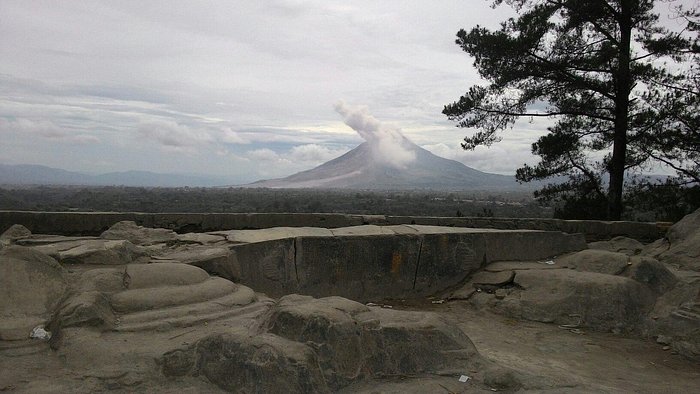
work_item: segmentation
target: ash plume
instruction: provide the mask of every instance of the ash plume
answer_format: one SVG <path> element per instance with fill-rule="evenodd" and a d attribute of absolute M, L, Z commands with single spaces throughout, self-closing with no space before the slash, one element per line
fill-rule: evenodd
<path fill-rule="evenodd" d="M 366 106 L 354 106 L 348 105 L 340 100 L 334 107 L 336 112 L 344 117 L 344 123 L 354 130 L 371 146 L 373 154 L 375 160 L 392 166 L 400 169 L 405 167 L 416 159 L 416 154 L 412 147 L 413 144 L 406 138 L 398 128 L 384 124 L 370 114 Z"/>

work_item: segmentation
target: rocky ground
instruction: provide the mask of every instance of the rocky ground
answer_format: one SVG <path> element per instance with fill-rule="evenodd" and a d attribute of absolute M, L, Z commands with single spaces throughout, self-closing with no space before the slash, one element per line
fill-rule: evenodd
<path fill-rule="evenodd" d="M 316 298 L 291 294 L 273 299 L 238 282 L 226 250 L 231 237 L 220 233 L 179 235 L 167 230 L 142 228 L 130 223 L 118 223 L 99 237 L 63 237 L 31 234 L 26 228 L 15 226 L 0 236 L 0 391 L 35 392 L 398 392 L 696 392 L 700 369 L 700 210 L 674 225 L 664 239 L 645 246 L 627 237 L 589 244 L 587 249 L 546 260 L 486 262 L 457 286 L 424 298 L 382 299 L 362 303 L 339 297 Z"/>

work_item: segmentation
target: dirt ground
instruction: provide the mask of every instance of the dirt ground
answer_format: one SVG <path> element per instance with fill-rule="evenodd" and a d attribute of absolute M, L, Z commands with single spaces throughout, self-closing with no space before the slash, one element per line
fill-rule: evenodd
<path fill-rule="evenodd" d="M 465 302 L 452 302 L 436 305 L 428 301 L 409 305 L 393 304 L 395 309 L 435 311 L 441 314 L 459 326 L 471 339 L 482 355 L 500 365 L 518 372 L 525 392 L 684 393 L 699 392 L 700 365 L 688 361 L 652 341 L 612 334 L 566 330 L 555 325 L 514 320 L 475 309 Z M 20 346 L 0 342 L 0 392 L 58 393 L 71 392 L 220 392 L 217 387 L 197 378 L 167 379 L 158 375 L 152 356 L 157 355 L 160 338 L 182 340 L 199 335 L 190 326 L 180 335 L 177 331 L 142 333 L 116 337 L 124 334 L 98 334 L 90 339 L 106 352 L 116 352 L 112 368 L 94 368 L 95 360 L 53 351 L 43 342 L 27 342 Z M 389 393 L 496 392 L 487 385 L 474 383 L 483 380 L 482 371 L 472 370 L 463 372 L 472 379 L 459 383 L 459 376 L 405 376 L 359 383 L 345 388 L 343 392 Z M 130 357 L 120 357 L 136 349 L 143 358 L 142 362 L 128 366 L 124 364 Z M 202 331 L 207 331 L 214 326 L 227 326 L 227 321 L 219 321 Z"/>

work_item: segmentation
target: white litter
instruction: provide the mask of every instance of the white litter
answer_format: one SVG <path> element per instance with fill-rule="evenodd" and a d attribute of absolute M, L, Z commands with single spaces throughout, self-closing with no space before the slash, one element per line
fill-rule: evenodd
<path fill-rule="evenodd" d="M 466 383 L 470 378 L 469 376 L 465 375 L 461 375 L 458 380 L 459 382 Z"/>
<path fill-rule="evenodd" d="M 35 339 L 48 340 L 52 337 L 50 332 L 45 330 L 42 326 L 38 326 L 34 328 L 33 328 L 29 336 L 31 339 Z"/>
<path fill-rule="evenodd" d="M 550 265 L 554 265 L 555 263 L 555 261 L 551 260 L 546 261 L 540 262 L 543 264 Z"/>
<path fill-rule="evenodd" d="M 441 300 L 436 300 L 432 301 L 432 304 L 442 304 L 446 301 L 443 299 L 439 299 Z"/>

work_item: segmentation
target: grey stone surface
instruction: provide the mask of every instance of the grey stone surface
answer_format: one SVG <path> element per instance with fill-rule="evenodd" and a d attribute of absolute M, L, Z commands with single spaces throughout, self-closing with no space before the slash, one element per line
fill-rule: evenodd
<path fill-rule="evenodd" d="M 315 296 L 337 295 L 361 301 L 406 295 L 414 293 L 414 280 L 419 257 L 421 241 L 418 237 L 383 235 L 376 236 L 308 237 L 298 237 L 294 243 L 294 253 L 290 255 L 296 259 L 289 266 L 295 266 L 294 274 L 298 282 L 298 292 Z M 288 291 L 283 294 L 292 293 Z"/>
<path fill-rule="evenodd" d="M 198 343 L 195 351 L 196 355 L 198 373 L 205 377 L 210 381 L 225 390 L 234 392 L 267 393 L 283 392 L 288 393 L 321 393 L 330 392 L 320 369 L 316 355 L 310 347 L 298 342 L 291 341 L 269 333 L 252 336 L 247 334 L 225 333 L 206 338 Z M 178 371 L 186 370 L 187 363 L 180 361 Z"/>
<path fill-rule="evenodd" d="M 655 300 L 653 292 L 645 286 L 629 278 L 590 272 L 581 272 L 570 270 L 517 271 L 514 282 L 519 286 L 518 290 L 512 292 L 496 305 L 496 309 L 515 318 L 561 324 L 573 324 L 580 327 L 603 331 L 617 330 L 630 331 L 637 328 L 651 309 Z"/>
<path fill-rule="evenodd" d="M 597 249 L 622 253 L 629 255 L 637 255 L 644 249 L 644 245 L 637 240 L 622 236 L 617 236 L 608 241 L 600 241 L 589 243 L 588 245 L 590 249 Z"/>
<path fill-rule="evenodd" d="M 205 281 L 200 283 L 188 285 L 174 286 L 162 286 L 127 290 L 111 295 L 110 300 L 113 309 L 118 312 L 125 313 L 148 310 L 163 308 L 191 303 L 200 302 L 220 297 L 233 292 L 237 289 L 237 285 L 223 278 L 210 278 Z"/>
<path fill-rule="evenodd" d="M 0 250 L 0 340 L 20 340 L 27 339 L 31 330 L 36 326 L 43 326 L 47 325 L 55 311 L 68 292 L 67 273 L 53 258 L 32 249 L 19 246 L 9 246 Z"/>
<path fill-rule="evenodd" d="M 126 271 L 124 275 L 124 281 L 126 289 L 138 289 L 165 286 L 189 285 L 203 282 L 209 278 L 209 274 L 201 268 L 185 264 L 171 263 L 153 263 L 149 264 L 131 264 L 126 267 Z"/>
<path fill-rule="evenodd" d="M 672 289 L 678 283 L 678 279 L 666 266 L 655 259 L 644 256 L 633 256 L 630 260 L 630 265 L 624 273 L 624 276 L 628 277 L 640 283 L 644 284 L 658 294 L 662 294 Z"/>
<path fill-rule="evenodd" d="M 616 275 L 621 273 L 628 267 L 630 257 L 625 254 L 603 250 L 587 249 L 571 254 L 556 259 L 556 263 L 563 267 L 572 268 L 581 271 L 594 272 L 603 274 Z"/>
<path fill-rule="evenodd" d="M 127 240 L 136 245 L 150 245 L 154 244 L 174 242 L 178 240 L 178 236 L 174 231 L 161 228 L 149 228 L 137 225 L 134 221 L 120 221 L 111 226 L 108 230 L 105 231 L 99 236 L 104 239 L 121 240 Z"/>
<path fill-rule="evenodd" d="M 700 208 L 694 212 L 686 216 L 670 228 L 666 238 L 651 245 L 644 249 L 644 253 L 656 258 L 662 262 L 685 270 L 700 271 Z"/>
<path fill-rule="evenodd" d="M 174 250 L 170 249 L 153 256 L 153 262 L 162 261 L 169 261 L 187 264 L 202 268 L 209 273 L 224 277 L 230 280 L 237 281 L 241 279 L 240 268 L 237 258 L 228 246 L 188 246 L 184 248 L 179 248 Z"/>
<path fill-rule="evenodd" d="M 9 244 L 19 239 L 26 238 L 31 236 L 31 231 L 24 226 L 19 224 L 14 224 L 0 235 L 0 244 Z"/>

